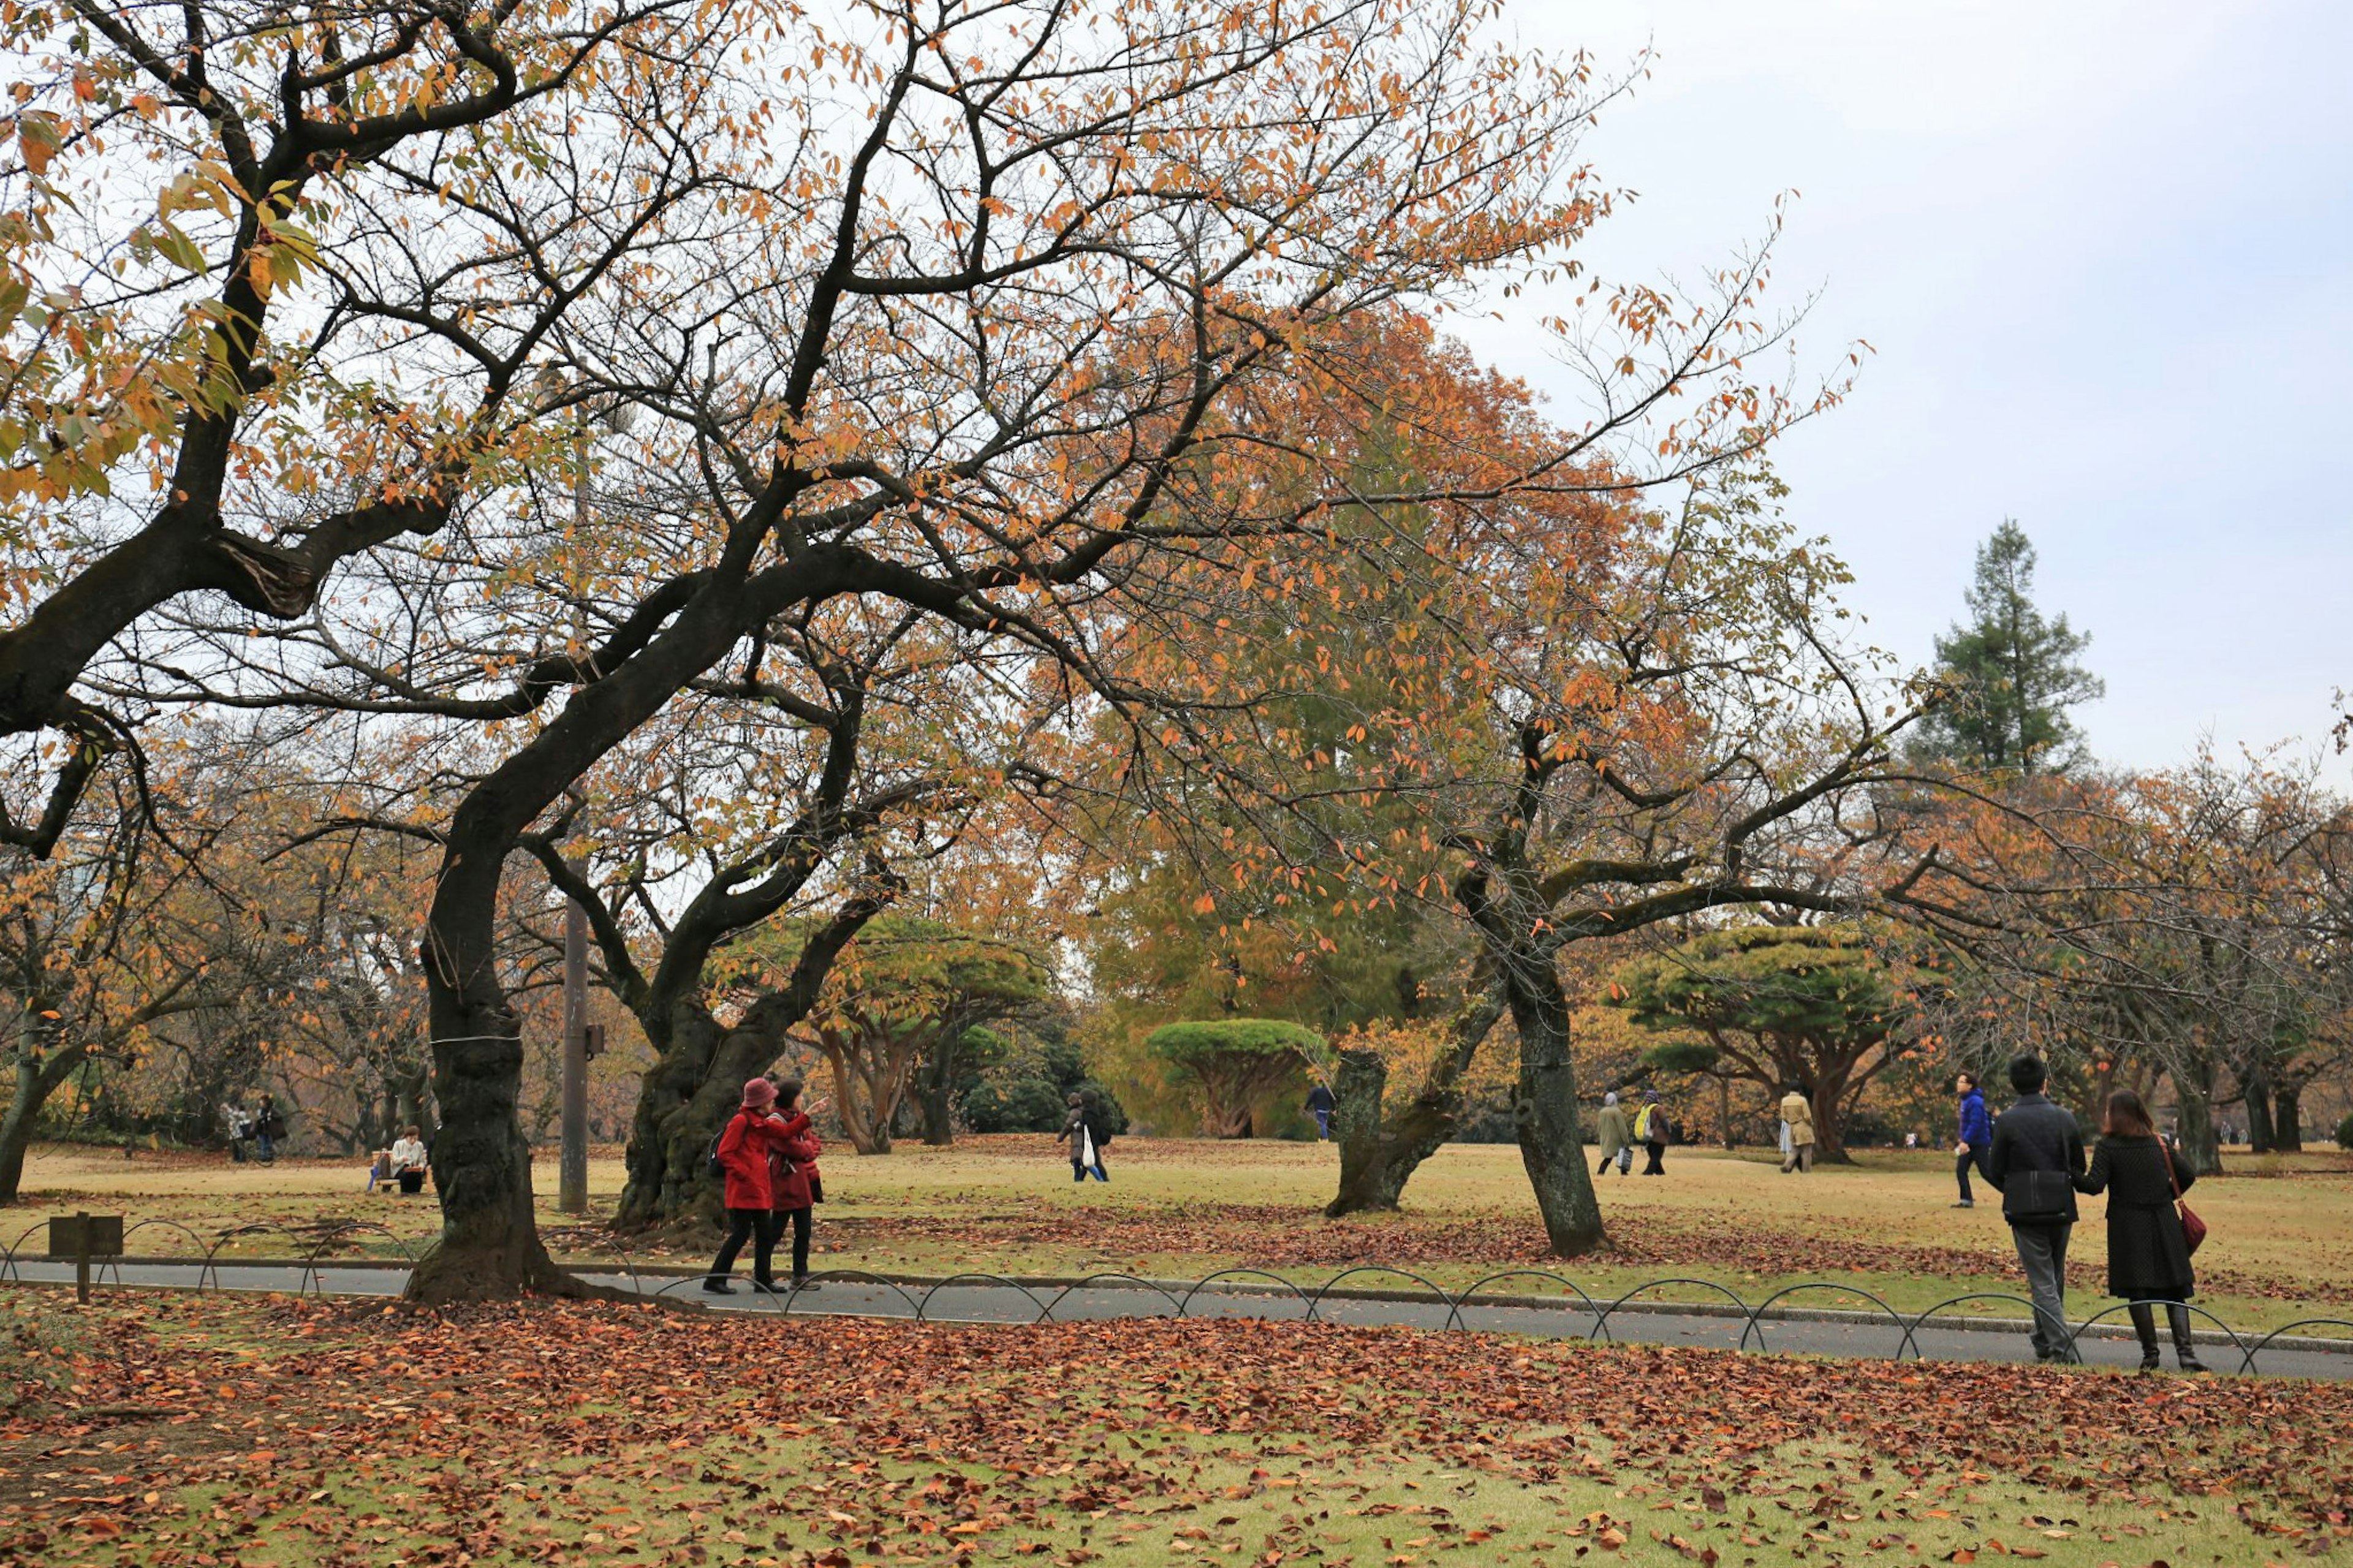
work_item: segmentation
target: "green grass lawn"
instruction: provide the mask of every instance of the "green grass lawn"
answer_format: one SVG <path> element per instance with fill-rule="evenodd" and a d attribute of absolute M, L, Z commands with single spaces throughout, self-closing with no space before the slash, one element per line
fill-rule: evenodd
<path fill-rule="evenodd" d="M 1122 1139 L 1111 1150 L 1112 1184 L 1075 1186 L 1050 1139 L 971 1139 L 948 1151 L 904 1145 L 888 1157 L 828 1156 L 828 1204 L 819 1211 L 818 1266 L 934 1276 L 969 1271 L 1067 1277 L 1107 1269 L 1188 1279 L 1225 1268 L 1266 1268 L 1309 1283 L 1369 1265 L 1408 1269 L 1451 1290 L 1504 1269 L 1547 1268 L 1603 1297 L 1672 1274 L 1713 1280 L 1752 1302 L 1795 1284 L 1830 1280 L 1912 1312 L 1963 1292 L 2021 1289 L 1996 1200 L 1956 1211 L 1947 1155 L 1867 1152 L 1853 1165 L 1785 1176 L 1765 1157 L 1676 1149 L 1664 1179 L 1601 1178 L 1612 1250 L 1569 1262 L 1548 1258 L 1514 1147 L 1461 1144 L 1440 1151 L 1409 1188 L 1405 1213 L 1331 1223 L 1320 1215 L 1337 1171 L 1332 1145 Z M 348 1237 L 343 1250 L 386 1255 L 427 1244 L 438 1222 L 431 1198 L 368 1197 L 353 1165 L 287 1162 L 268 1169 L 192 1156 L 139 1156 L 52 1149 L 37 1152 L 27 1173 L 28 1200 L 0 1215 L 0 1239 L 79 1206 L 181 1226 L 207 1239 L 238 1224 L 318 1227 L 354 1219 L 390 1227 L 399 1243 L 364 1231 Z M 2353 1319 L 2353 1155 L 2231 1161 L 2232 1173 L 2195 1189 L 2212 1237 L 2200 1256 L 2200 1303 L 2238 1328 L 2262 1330 L 2312 1317 Z M 673 1264 L 696 1261 L 702 1248 L 615 1237 L 596 1216 L 611 1213 L 623 1175 L 617 1158 L 593 1163 L 589 1223 L 554 1213 L 543 1181 L 542 1223 L 560 1256 Z M 2073 1251 L 2070 1301 L 2084 1315 L 2106 1304 L 2100 1200 L 2089 1200 Z M 304 1243 L 278 1230 L 240 1238 L 229 1252 L 287 1254 Z M 186 1234 L 160 1225 L 132 1238 L 135 1251 L 185 1252 Z M 1493 1289 L 1556 1292 L 1542 1279 L 1518 1278 Z M 1839 1306 L 1838 1298 L 1810 1291 L 1793 1304 Z M 1354 1283 L 1406 1285 L 1370 1274 Z M 1661 1292 L 1706 1300 L 1703 1289 Z"/>
<path fill-rule="evenodd" d="M 1933 1368 L 1314 1325 L 1208 1321 L 990 1327 L 731 1319 L 645 1308 L 552 1305 L 427 1317 L 251 1298 L 149 1296 L 76 1310 L 64 1291 L 0 1288 L 0 1334 L 17 1350 L 0 1374 L 0 1561 L 41 1564 L 643 1563 L 703 1564 L 1315 1563 L 1336 1568 L 1455 1563 L 1925 1564 L 2016 1557 L 2061 1564 L 2246 1564 L 2353 1559 L 2353 1387 L 2279 1380 L 2200 1380 L 1979 1365 Z"/>

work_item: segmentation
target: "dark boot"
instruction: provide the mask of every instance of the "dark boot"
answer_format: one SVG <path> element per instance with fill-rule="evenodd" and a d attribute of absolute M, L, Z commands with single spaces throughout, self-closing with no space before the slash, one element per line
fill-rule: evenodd
<path fill-rule="evenodd" d="M 2142 1355 L 2138 1369 L 2145 1373 L 2159 1369 L 2159 1348 L 2153 1310 L 2148 1304 L 2136 1302 L 2129 1305 L 2127 1310 L 2141 1346 Z"/>
<path fill-rule="evenodd" d="M 2172 1302 L 2167 1308 L 2179 1369 L 2185 1373 L 2202 1373 L 2208 1370 L 2196 1355 L 2191 1318 L 2186 1306 Z"/>

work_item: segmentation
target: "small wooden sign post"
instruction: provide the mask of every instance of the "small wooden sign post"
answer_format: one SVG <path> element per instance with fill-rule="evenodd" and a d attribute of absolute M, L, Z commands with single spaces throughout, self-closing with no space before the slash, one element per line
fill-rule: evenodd
<path fill-rule="evenodd" d="M 123 1250 L 124 1224 L 122 1215 L 94 1215 L 79 1211 L 72 1218 L 52 1217 L 48 1223 L 48 1255 L 54 1258 L 70 1256 L 75 1259 L 77 1301 L 84 1304 L 90 1301 L 90 1264 L 94 1258 L 119 1258 Z"/>

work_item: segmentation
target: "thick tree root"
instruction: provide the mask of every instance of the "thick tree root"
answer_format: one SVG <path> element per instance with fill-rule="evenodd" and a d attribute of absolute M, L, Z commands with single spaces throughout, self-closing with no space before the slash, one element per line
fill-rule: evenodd
<path fill-rule="evenodd" d="M 640 1300 L 634 1291 L 590 1284 L 557 1266 L 533 1237 L 519 1247 L 488 1247 L 438 1246 L 417 1263 L 402 1299 L 407 1305 L 428 1308 L 515 1300 L 528 1297 L 624 1302 Z"/>

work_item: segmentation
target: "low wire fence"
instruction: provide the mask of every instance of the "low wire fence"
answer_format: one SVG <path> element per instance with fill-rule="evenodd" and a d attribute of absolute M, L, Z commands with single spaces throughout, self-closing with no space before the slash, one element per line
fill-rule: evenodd
<path fill-rule="evenodd" d="M 1441 1330 L 1466 1329 L 1469 1311 L 1566 1311 L 1591 1321 L 1576 1338 L 1617 1343 L 1610 1321 L 1622 1313 L 1696 1312 L 1739 1326 L 1738 1350 L 1769 1352 L 1766 1324 L 1799 1321 L 1782 1303 L 1795 1298 L 1826 1296 L 1869 1309 L 1846 1308 L 1838 1322 L 1885 1322 L 1897 1333 L 1894 1360 L 1926 1359 L 1918 1341 L 1924 1328 L 1966 1306 L 2007 1303 L 2033 1317 L 2031 1300 L 2008 1292 L 1969 1290 L 1908 1316 L 1876 1294 L 1847 1282 L 1809 1281 L 1781 1287 L 1753 1304 L 1721 1281 L 1679 1276 L 1649 1280 L 1605 1300 L 1553 1270 L 1524 1267 L 1494 1271 L 1453 1292 L 1415 1271 L 1388 1265 L 1362 1264 L 1336 1272 L 1312 1289 L 1274 1271 L 1252 1268 L 1225 1268 L 1188 1282 L 1158 1280 L 1110 1270 L 1067 1281 L 1036 1282 L 980 1270 L 914 1282 L 854 1268 L 809 1274 L 810 1282 L 866 1286 L 888 1293 L 904 1310 L 856 1310 L 852 1314 L 938 1322 L 933 1305 L 944 1291 L 1012 1292 L 1029 1304 L 1027 1323 L 1103 1320 L 1101 1311 L 1074 1320 L 1055 1315 L 1074 1294 L 1120 1291 L 1158 1300 L 1154 1310 L 1116 1314 L 1186 1319 L 1204 1293 L 1229 1308 L 1239 1296 L 1295 1303 L 1302 1321 L 1330 1321 L 1324 1309 L 1338 1300 L 1421 1303 L 1444 1310 Z M 207 1239 L 180 1222 L 154 1218 L 125 1228 L 122 1256 L 91 1260 L 94 1280 L 122 1289 L 121 1265 L 137 1262 L 131 1238 L 151 1230 L 175 1234 L 194 1244 L 197 1253 L 171 1263 L 196 1268 L 194 1290 L 224 1289 L 222 1268 L 294 1269 L 297 1296 L 328 1295 L 325 1273 L 329 1268 L 383 1267 L 383 1260 L 326 1256 L 366 1237 L 381 1237 L 413 1268 L 416 1248 L 385 1225 L 355 1220 L 301 1229 L 268 1223 L 232 1226 Z M 2320 1316 L 2297 1320 L 2250 1339 L 2210 1310 L 2189 1302 L 2186 1309 L 2239 1352 L 2238 1373 L 2256 1373 L 2259 1356 L 2301 1331 L 2334 1328 L 2348 1337 L 2301 1342 L 2291 1348 L 2353 1356 L 2353 1320 Z M 576 1275 L 628 1279 L 632 1292 L 656 1301 L 701 1288 L 707 1272 L 642 1268 L 625 1251 L 618 1259 L 570 1263 Z M 0 1244 L 0 1280 L 27 1283 L 18 1259 L 61 1260 L 25 1245 L 47 1224 L 44 1219 Z M 781 1286 L 752 1293 L 763 1310 L 782 1318 L 815 1307 L 807 1289 Z M 267 1235 L 285 1236 L 302 1250 L 295 1257 L 220 1257 L 231 1243 Z M 2084 1335 L 2137 1305 L 2171 1307 L 2181 1302 L 2118 1302 L 2064 1329 L 2070 1352 Z M 1351 1279 L 1377 1276 L 1409 1283 L 1413 1289 L 1341 1288 Z M 1561 1293 L 1491 1291 L 1506 1281 L 1542 1281 Z M 1950 1318 L 1945 1327 L 1986 1330 L 1985 1316 Z M 1666 1300 L 1660 1293 L 1676 1289 L 1699 1293 L 1701 1301 Z"/>

